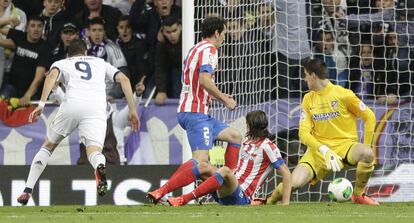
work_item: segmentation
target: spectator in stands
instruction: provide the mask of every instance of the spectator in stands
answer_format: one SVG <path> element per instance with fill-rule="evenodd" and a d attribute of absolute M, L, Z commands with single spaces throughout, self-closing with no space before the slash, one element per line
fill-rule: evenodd
<path fill-rule="evenodd" d="M 398 46 L 394 67 L 396 67 L 398 71 L 398 80 L 400 88 L 398 92 L 400 97 L 411 96 L 413 94 L 412 85 L 413 78 L 411 78 L 412 72 L 414 69 L 414 63 L 410 62 L 414 59 L 414 38 L 411 37 L 414 32 L 414 1 L 402 0 L 398 0 L 395 8 L 393 1 L 383 1 L 382 8 L 379 12 L 372 14 L 352 15 L 346 16 L 338 14 L 336 15 L 343 22 L 347 23 L 350 28 L 357 27 L 364 25 L 369 25 L 373 30 L 378 29 L 383 32 L 387 26 L 390 31 L 396 31 Z"/>
<path fill-rule="evenodd" d="M 60 38 L 60 31 L 62 27 L 66 20 L 65 13 L 63 9 L 63 0 L 43 0 L 43 4 L 44 8 L 40 16 L 44 22 L 43 39 L 45 39 L 51 49 L 55 48 L 59 42 Z"/>
<path fill-rule="evenodd" d="M 76 14 L 85 9 L 86 5 L 85 6 L 84 0 L 64 0 L 64 5 L 65 13 L 69 19 L 74 18 Z"/>
<path fill-rule="evenodd" d="M 60 34 L 60 40 L 58 44 L 54 50 L 52 52 L 52 62 L 63 59 L 67 57 L 67 52 L 69 44 L 72 40 L 80 38 L 79 37 L 79 36 L 77 28 L 73 23 L 65 23 L 61 29 Z"/>
<path fill-rule="evenodd" d="M 120 10 L 123 15 L 128 15 L 130 11 L 132 5 L 135 0 L 103 0 L 103 4 L 106 5 L 108 5 L 118 9 L 119 10 Z"/>
<path fill-rule="evenodd" d="M 36 15 L 36 16 L 41 14 L 43 6 L 42 3 L 45 0 L 29 0 L 31 1 L 25 0 L 13 0 L 14 5 L 25 12 L 28 18 Z M 74 1 L 72 0 L 65 0 L 68 1 Z M 8 1 L 10 0 L 6 0 Z"/>
<path fill-rule="evenodd" d="M 157 40 L 162 41 L 163 36 L 160 30 L 162 21 L 166 16 L 172 16 L 181 19 L 181 8 L 174 5 L 174 0 L 153 0 L 153 5 L 150 5 L 145 2 L 145 0 L 136 0 L 131 9 L 130 14 L 130 24 L 134 31 L 138 32 L 142 32 L 146 34 L 147 40 L 150 46 L 155 46 Z"/>
<path fill-rule="evenodd" d="M 395 103 L 396 99 L 397 89 L 395 85 L 397 74 L 391 70 L 388 70 L 387 61 L 383 58 L 374 58 L 373 49 L 374 51 L 373 45 L 369 43 L 363 43 L 360 47 L 359 57 L 352 57 L 351 61 L 350 70 L 351 89 L 362 99 L 379 99 L 379 103 Z"/>
<path fill-rule="evenodd" d="M 181 19 L 181 7 L 174 5 L 174 0 L 153 0 L 153 4 L 148 4 L 143 0 L 136 0 L 131 9 L 130 14 L 130 24 L 133 30 L 136 32 L 145 34 L 145 36 L 148 48 L 148 53 L 150 64 L 146 80 L 146 92 L 144 93 L 144 97 L 147 97 L 155 85 L 155 76 L 153 76 L 155 60 L 156 62 L 155 53 L 156 45 L 157 41 L 164 41 L 164 36 L 161 31 L 161 25 L 163 20 L 168 16 L 172 16 Z"/>
<path fill-rule="evenodd" d="M 35 16 L 29 19 L 26 29 L 27 29 L 27 33 L 8 27 L 4 27 L 0 29 L 0 32 L 12 40 L 15 46 L 15 54 L 13 58 L 9 82 L 4 84 L 0 94 L 7 98 L 14 97 L 20 97 L 19 104 L 23 106 L 29 104 L 32 97 L 39 98 L 40 94 L 35 94 L 38 92 L 38 88 L 44 77 L 45 72 L 49 65 L 49 50 L 47 44 L 42 39 L 43 21 L 39 16 Z"/>
<path fill-rule="evenodd" d="M 24 31 L 26 26 L 27 20 L 25 12 L 18 8 L 13 5 L 10 0 L 0 0 L 0 27 L 5 26 L 16 29 L 17 30 Z M 0 37 L 1 44 L 0 51 L 0 88 L 1 88 L 3 81 L 4 76 L 4 72 L 11 62 L 10 60 L 12 54 L 10 49 L 15 47 L 12 41 L 7 39 L 3 34 Z"/>
<path fill-rule="evenodd" d="M 328 67 L 329 79 L 332 83 L 339 85 L 343 87 L 348 87 L 348 80 L 349 76 L 348 73 L 348 69 L 343 69 L 339 68 L 336 64 L 337 64 L 336 59 L 339 59 L 333 54 L 334 50 L 334 36 L 333 32 L 329 31 L 324 31 L 320 30 L 319 34 L 319 38 L 315 45 L 313 49 L 313 54 L 315 58 L 319 58 L 325 62 Z"/>
<path fill-rule="evenodd" d="M 269 94 L 262 89 L 272 89 L 268 85 L 272 84 L 270 72 L 269 54 L 270 42 L 264 33 L 259 32 L 254 28 L 249 28 L 248 22 L 246 17 L 227 18 L 227 35 L 226 40 L 227 44 L 223 45 L 222 50 L 223 55 L 220 61 L 222 72 L 216 78 L 218 87 L 224 92 L 231 95 L 241 105 L 247 105 L 259 103 L 269 99 L 264 96 Z"/>
<path fill-rule="evenodd" d="M 271 97 L 277 96 L 277 74 L 277 66 L 274 66 L 276 59 L 277 52 L 275 48 L 272 49 L 272 42 L 276 37 L 276 11 L 271 1 L 265 1 L 259 5 L 256 9 L 257 20 L 255 26 L 261 30 L 260 34 L 256 32 L 255 36 L 259 36 L 255 39 L 259 45 L 258 48 L 254 47 L 254 49 L 261 49 L 258 51 L 259 55 L 259 60 L 255 62 L 260 64 L 264 70 L 263 71 L 267 78 L 270 76 L 271 79 L 264 79 L 264 82 L 261 87 L 270 85 L 270 90 L 272 88 Z M 268 94 L 262 91 L 260 91 L 263 96 L 264 94 L 263 100 L 269 100 Z"/>
<path fill-rule="evenodd" d="M 86 36 L 85 32 L 87 28 L 88 22 L 91 18 L 100 17 L 104 19 L 105 23 L 106 36 L 111 40 L 115 41 L 117 37 L 117 32 L 116 27 L 119 19 L 122 14 L 119 10 L 110 6 L 102 4 L 102 0 L 84 0 L 86 7 L 84 10 L 75 15 L 74 22 L 81 31 L 81 38 L 84 38 Z"/>
<path fill-rule="evenodd" d="M 329 48 L 329 56 L 321 59 L 327 63 L 330 75 L 329 79 L 340 86 L 347 87 L 347 81 L 349 78 L 349 73 L 348 73 L 350 50 L 348 36 L 345 23 L 341 23 L 335 19 L 335 13 L 341 13 L 345 14 L 346 10 L 341 0 L 322 0 L 322 13 L 318 16 L 314 16 L 314 21 L 317 21 L 312 30 L 312 40 L 316 50 L 323 49 L 318 47 L 324 38 L 323 34 L 325 34 L 325 38 L 330 41 L 332 39 L 332 44 L 326 44 Z M 324 51 L 319 52 L 315 51 L 313 52 L 318 54 Z"/>
<path fill-rule="evenodd" d="M 130 82 L 134 87 L 138 82 L 144 75 L 148 74 L 149 67 L 148 62 L 148 46 L 145 41 L 145 35 L 138 33 L 134 34 L 129 24 L 129 16 L 121 16 L 117 28 L 119 35 L 116 43 L 121 49 L 126 59 L 129 71 L 130 71 Z"/>
<path fill-rule="evenodd" d="M 88 55 L 98 57 L 103 59 L 129 76 L 129 73 L 126 60 L 119 46 L 106 37 L 105 22 L 103 18 L 99 17 L 95 17 L 89 20 L 86 42 L 88 50 Z M 113 83 L 107 83 L 107 93 L 108 97 L 115 98 L 119 98 L 123 97 L 122 89 L 121 89 L 119 84 Z"/>
<path fill-rule="evenodd" d="M 176 17 L 170 16 L 164 19 L 161 29 L 164 36 L 164 41 L 157 43 L 155 55 L 155 84 L 157 88 L 157 92 L 155 102 L 158 105 L 163 105 L 167 98 L 179 98 L 180 96 L 182 86 L 181 82 L 182 56 L 182 29 L 181 22 Z"/>
<path fill-rule="evenodd" d="M 278 97 L 281 98 L 290 96 L 293 97 L 299 97 L 302 90 L 306 88 L 306 84 L 302 80 L 301 76 L 302 72 L 301 62 L 310 57 L 311 53 L 307 31 L 306 8 L 305 0 L 276 0 L 276 17 L 277 21 L 276 28 L 277 32 L 276 39 L 273 43 L 273 51 L 277 51 L 278 81 Z"/>

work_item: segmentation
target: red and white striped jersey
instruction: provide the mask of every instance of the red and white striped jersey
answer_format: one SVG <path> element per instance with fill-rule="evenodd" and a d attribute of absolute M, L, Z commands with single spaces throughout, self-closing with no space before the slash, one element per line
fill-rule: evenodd
<path fill-rule="evenodd" d="M 217 60 L 218 56 L 216 47 L 208 41 L 201 41 L 192 48 L 187 55 L 186 59 L 184 60 L 181 81 L 182 79 L 182 87 L 179 104 L 177 111 L 180 112 L 194 112 L 208 114 L 208 109 L 210 100 L 210 96 L 208 92 L 200 85 L 199 80 L 200 74 L 204 72 L 210 73 L 214 83 L 214 72 L 217 66 Z"/>
<path fill-rule="evenodd" d="M 263 183 L 266 178 L 273 168 L 277 168 L 284 163 L 284 161 L 278 148 L 272 141 L 267 138 L 263 138 L 254 141 L 248 138 L 247 137 L 243 144 L 243 148 L 241 149 L 237 167 L 234 171 L 235 176 L 238 180 L 240 186 L 245 193 L 250 199 L 254 199 L 254 195 L 256 191 Z"/>

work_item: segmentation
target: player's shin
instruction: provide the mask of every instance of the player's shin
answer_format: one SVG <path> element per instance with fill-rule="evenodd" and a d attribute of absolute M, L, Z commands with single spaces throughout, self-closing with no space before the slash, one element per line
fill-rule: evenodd
<path fill-rule="evenodd" d="M 51 151 L 43 147 L 37 152 L 37 153 L 33 159 L 30 169 L 30 170 L 26 184 L 26 187 L 24 192 L 29 193 L 31 193 L 31 191 L 42 173 L 47 165 L 50 157 L 51 155 Z"/>
<path fill-rule="evenodd" d="M 172 178 L 176 175 L 183 171 L 184 170 L 189 168 L 193 168 L 193 167 L 198 165 L 198 161 L 194 159 L 191 159 L 187 161 L 181 165 L 179 167 L 173 174 L 170 178 Z"/>
<path fill-rule="evenodd" d="M 364 190 L 365 187 L 367 183 L 374 168 L 374 162 L 368 163 L 367 163 L 360 161 L 359 163 L 358 161 L 356 172 L 356 181 L 354 189 L 354 195 L 359 196 L 363 194 Z"/>
<path fill-rule="evenodd" d="M 192 165 L 194 166 L 185 169 L 180 167 L 178 173 L 178 169 L 168 181 L 167 183 L 163 185 L 160 189 L 157 189 L 162 193 L 161 197 L 168 193 L 173 191 L 179 188 L 186 186 L 191 183 L 195 181 L 196 179 L 200 178 L 200 174 L 199 169 L 197 165 Z"/>
<path fill-rule="evenodd" d="M 196 199 L 213 192 L 218 190 L 223 184 L 224 183 L 224 179 L 219 173 L 215 173 L 215 174 L 199 185 L 196 189 L 189 193 L 182 196 L 184 204 L 185 204 L 194 199 Z"/>
<path fill-rule="evenodd" d="M 282 199 L 283 193 L 283 183 L 280 183 L 275 189 L 272 194 L 268 199 L 267 197 L 267 202 L 265 203 L 270 204 L 275 204 Z"/>
<path fill-rule="evenodd" d="M 226 166 L 233 170 L 234 169 L 236 168 L 239 156 L 240 148 L 240 144 L 237 144 L 229 143 L 226 149 L 225 154 L 225 166 Z"/>

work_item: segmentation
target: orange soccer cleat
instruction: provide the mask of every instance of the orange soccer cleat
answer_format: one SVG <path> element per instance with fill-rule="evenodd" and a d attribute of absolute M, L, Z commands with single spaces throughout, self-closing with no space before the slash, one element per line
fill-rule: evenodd
<path fill-rule="evenodd" d="M 159 203 L 160 200 L 164 195 L 160 189 L 158 189 L 147 193 L 147 198 L 150 202 L 151 203 L 155 204 Z"/>
<path fill-rule="evenodd" d="M 181 197 L 174 197 L 168 198 L 168 202 L 170 205 L 171 206 L 182 206 L 186 204 L 184 201 L 183 197 L 179 196 Z"/>
<path fill-rule="evenodd" d="M 359 196 L 353 195 L 352 195 L 351 199 L 353 203 L 367 205 L 376 205 L 374 206 L 380 205 L 379 202 L 376 201 L 369 197 L 364 194 L 363 194 Z"/>
<path fill-rule="evenodd" d="M 106 193 L 108 188 L 106 176 L 106 170 L 104 165 L 103 164 L 99 164 L 95 172 L 95 176 L 97 184 L 97 192 L 100 196 L 104 196 Z"/>

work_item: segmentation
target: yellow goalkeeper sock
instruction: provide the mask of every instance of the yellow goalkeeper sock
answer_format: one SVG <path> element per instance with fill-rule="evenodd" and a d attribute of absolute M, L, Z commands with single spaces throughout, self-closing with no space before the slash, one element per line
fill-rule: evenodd
<path fill-rule="evenodd" d="M 268 198 L 266 203 L 269 204 L 276 204 L 277 201 L 281 200 L 283 193 L 283 183 L 280 183 L 275 189 L 270 197 Z"/>
<path fill-rule="evenodd" d="M 354 191 L 354 195 L 359 196 L 363 195 L 364 189 L 367 183 L 374 168 L 374 162 L 370 163 L 365 163 L 360 161 L 359 163 L 358 161 L 356 172 L 356 181 Z"/>

